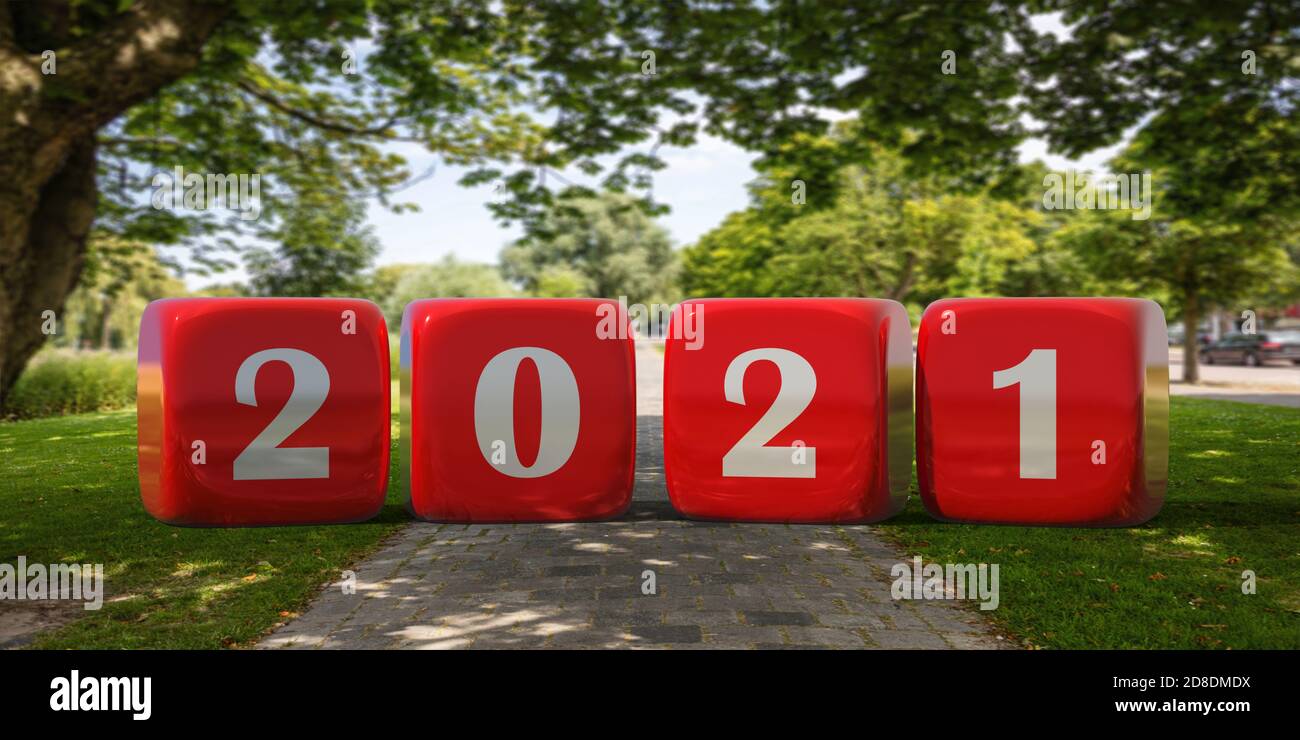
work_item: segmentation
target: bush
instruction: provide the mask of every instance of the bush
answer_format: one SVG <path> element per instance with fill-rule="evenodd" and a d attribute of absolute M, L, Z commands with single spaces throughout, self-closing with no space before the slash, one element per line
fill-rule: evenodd
<path fill-rule="evenodd" d="M 54 350 L 41 353 L 29 365 L 13 387 L 3 409 L 3 417 L 9 419 L 25 419 L 123 408 L 134 403 L 136 395 L 136 364 L 134 355 L 122 353 Z"/>

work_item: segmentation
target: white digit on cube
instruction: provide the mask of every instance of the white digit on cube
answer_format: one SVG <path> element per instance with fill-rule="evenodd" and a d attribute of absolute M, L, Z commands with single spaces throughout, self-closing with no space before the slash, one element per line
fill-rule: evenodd
<path fill-rule="evenodd" d="M 1019 443 L 1020 479 L 1056 479 L 1056 350 L 1034 349 L 1017 366 L 993 372 L 993 389 L 999 389 L 1019 384 Z"/>
<path fill-rule="evenodd" d="M 729 364 L 724 377 L 724 393 L 727 401 L 745 405 L 743 385 L 746 372 L 753 363 L 766 360 L 775 363 L 780 374 L 781 383 L 776 399 L 764 415 L 723 457 L 723 477 L 816 478 L 816 448 L 802 445 L 779 447 L 764 446 L 797 418 L 810 404 L 816 389 L 816 374 L 805 358 L 789 350 L 777 348 L 758 348 L 741 353 Z"/>
<path fill-rule="evenodd" d="M 485 366 L 477 383 L 474 405 L 475 432 L 481 455 L 498 471 L 515 478 L 537 478 L 555 472 L 569 460 L 577 442 L 580 420 L 579 393 L 574 372 L 564 359 L 552 351 L 536 347 L 516 347 L 497 354 Z M 514 387 L 519 364 L 525 358 L 533 360 L 537 368 L 541 393 L 541 432 L 537 456 L 532 465 L 524 466 L 517 456 L 514 432 Z M 505 461 L 501 464 L 501 445 L 504 441 Z"/>

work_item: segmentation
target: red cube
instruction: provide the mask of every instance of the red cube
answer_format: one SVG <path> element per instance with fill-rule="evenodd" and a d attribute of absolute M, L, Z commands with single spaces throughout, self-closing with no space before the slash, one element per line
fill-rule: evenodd
<path fill-rule="evenodd" d="M 673 505 L 687 517 L 717 520 L 787 522 L 866 522 L 889 518 L 904 506 L 912 470 L 911 329 L 905 309 L 895 301 L 847 298 L 784 298 L 780 299 L 704 299 L 684 302 L 673 313 L 665 359 L 664 446 L 667 486 Z"/>
<path fill-rule="evenodd" d="M 607 519 L 621 515 L 630 504 L 635 468 L 635 405 L 634 348 L 625 313 L 615 302 L 597 299 L 432 299 L 412 302 L 405 309 L 402 326 L 402 472 L 410 510 L 421 519 L 454 522 L 569 521 Z"/>
<path fill-rule="evenodd" d="M 374 304 L 360 299 L 310 298 L 189 298 L 158 300 L 148 306 L 141 321 L 138 368 L 138 457 L 142 500 L 149 513 L 165 523 L 192 526 L 270 525 L 354 522 L 374 517 L 384 502 L 390 450 L 390 386 L 388 337 L 383 316 Z"/>
<path fill-rule="evenodd" d="M 929 305 L 921 321 L 917 361 L 917 448 L 919 485 L 923 501 L 933 517 L 950 521 L 1090 526 L 1138 525 L 1156 515 L 1163 502 L 1168 466 L 1168 352 L 1163 310 L 1153 301 L 1115 298 L 995 298 L 943 300 Z"/>

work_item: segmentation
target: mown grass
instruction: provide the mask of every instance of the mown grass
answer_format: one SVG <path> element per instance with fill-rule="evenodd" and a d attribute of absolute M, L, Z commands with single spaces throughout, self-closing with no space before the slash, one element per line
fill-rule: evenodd
<path fill-rule="evenodd" d="M 21 554 L 31 563 L 104 563 L 107 597 L 101 611 L 86 611 L 73 623 L 37 637 L 34 648 L 214 648 L 245 645 L 301 609 L 322 584 L 338 580 L 342 569 L 368 552 L 407 519 L 391 485 L 386 505 L 377 519 L 355 525 L 232 529 L 175 528 L 155 521 L 142 509 L 136 479 L 136 419 L 134 409 L 1 424 L 0 434 L 0 562 L 14 563 Z"/>
<path fill-rule="evenodd" d="M 1033 648 L 1300 648 L 1300 410 L 1176 397 L 1171 410 L 1170 486 L 1163 512 L 1144 526 L 1126 529 L 1039 528 L 940 524 L 929 518 L 915 496 L 904 514 L 880 528 L 909 552 L 936 563 L 999 563 L 1000 607 L 985 614 Z M 1256 594 L 1243 594 L 1243 574 L 1248 569 L 1256 574 Z"/>

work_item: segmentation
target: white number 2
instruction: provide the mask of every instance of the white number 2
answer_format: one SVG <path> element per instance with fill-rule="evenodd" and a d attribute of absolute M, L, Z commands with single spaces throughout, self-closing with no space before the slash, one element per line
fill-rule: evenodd
<path fill-rule="evenodd" d="M 315 356 L 300 350 L 288 348 L 275 348 L 257 352 L 248 357 L 238 368 L 235 381 L 236 400 L 241 404 L 257 407 L 255 380 L 262 366 L 268 362 L 281 361 L 289 365 L 293 375 L 293 388 L 286 404 L 272 421 L 234 460 L 234 480 L 320 479 L 329 477 L 328 447 L 279 448 L 280 444 L 311 418 L 324 402 L 329 392 L 330 382 L 326 368 Z"/>
<path fill-rule="evenodd" d="M 1034 349 L 1017 366 L 993 372 L 993 389 L 999 389 L 1019 384 L 1019 453 L 1020 479 L 1056 479 L 1056 366 L 1056 350 Z"/>
<path fill-rule="evenodd" d="M 781 383 L 776 399 L 764 415 L 723 457 L 723 477 L 815 478 L 815 447 L 802 448 L 802 462 L 796 462 L 795 447 L 765 447 L 767 443 L 800 415 L 810 404 L 816 389 L 816 374 L 805 358 L 789 350 L 777 348 L 758 348 L 741 353 L 728 365 L 724 378 L 724 393 L 727 401 L 745 405 L 743 384 L 746 371 L 755 362 L 765 360 L 775 363 L 780 374 Z"/>

